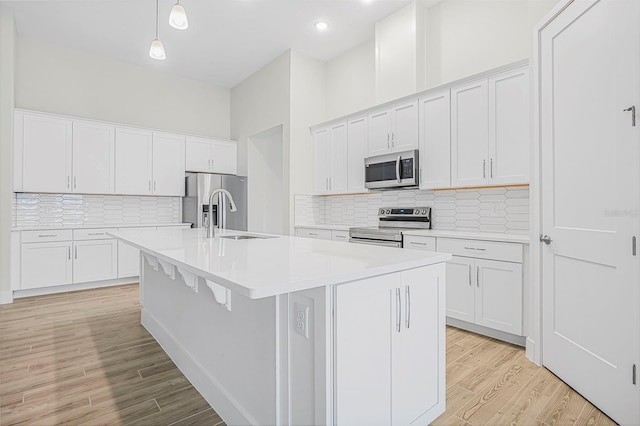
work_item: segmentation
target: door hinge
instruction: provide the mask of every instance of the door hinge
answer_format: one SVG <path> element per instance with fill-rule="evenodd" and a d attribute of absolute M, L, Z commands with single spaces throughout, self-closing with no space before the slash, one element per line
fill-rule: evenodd
<path fill-rule="evenodd" d="M 635 385 L 637 384 L 636 376 L 636 372 L 637 368 L 636 369 L 636 364 L 633 364 L 632 373 L 632 384 Z"/>
<path fill-rule="evenodd" d="M 632 239 L 632 255 L 635 256 L 637 255 L 637 240 L 636 236 L 633 236 Z"/>
<path fill-rule="evenodd" d="M 635 127 L 636 125 L 636 108 L 635 106 L 631 106 L 631 107 L 624 109 L 623 112 L 629 112 L 629 110 L 632 114 L 632 127 Z"/>

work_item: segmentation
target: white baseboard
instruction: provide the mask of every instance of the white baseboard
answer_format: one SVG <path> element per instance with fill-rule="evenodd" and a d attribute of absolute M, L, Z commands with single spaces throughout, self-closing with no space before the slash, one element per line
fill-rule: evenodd
<path fill-rule="evenodd" d="M 528 337 L 526 340 L 526 357 L 531 361 L 536 364 L 540 366 L 542 365 L 536 351 L 536 345 L 535 341 L 534 341 Z"/>
<path fill-rule="evenodd" d="M 13 291 L 9 290 L 7 291 L 0 291 L 0 305 L 5 304 L 9 304 L 13 303 Z"/>
<path fill-rule="evenodd" d="M 147 310 L 143 309 L 141 317 L 143 326 L 155 339 L 169 356 L 174 363 L 209 404 L 228 425 L 256 425 L 255 420 L 250 417 L 215 378 L 208 373 L 157 319 Z"/>
<path fill-rule="evenodd" d="M 520 346 L 525 346 L 526 337 L 520 336 L 478 325 L 448 317 L 446 319 L 446 324 L 469 331 L 480 334 L 500 340 Z"/>
<path fill-rule="evenodd" d="M 139 277 L 131 277 L 100 281 L 80 283 L 65 285 L 53 286 L 29 289 L 16 290 L 12 293 L 15 298 L 31 297 L 34 296 L 85 290 L 113 286 L 136 283 L 139 283 Z"/>

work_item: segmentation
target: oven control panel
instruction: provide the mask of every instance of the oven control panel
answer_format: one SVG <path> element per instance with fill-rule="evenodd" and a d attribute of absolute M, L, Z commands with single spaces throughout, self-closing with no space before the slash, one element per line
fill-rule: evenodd
<path fill-rule="evenodd" d="M 381 217 L 395 216 L 396 217 L 430 217 L 431 213 L 431 207 L 412 207 L 410 208 L 380 208 L 379 211 L 378 216 Z"/>

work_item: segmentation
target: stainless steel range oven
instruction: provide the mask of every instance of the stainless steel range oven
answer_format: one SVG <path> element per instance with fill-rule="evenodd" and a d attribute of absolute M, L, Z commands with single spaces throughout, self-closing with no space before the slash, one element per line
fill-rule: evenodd
<path fill-rule="evenodd" d="M 393 247 L 403 247 L 403 238 L 402 231 L 409 229 L 431 229 L 431 207 L 412 207 L 408 208 L 380 208 L 378 215 L 378 226 L 349 228 L 350 243 L 366 244 Z"/>

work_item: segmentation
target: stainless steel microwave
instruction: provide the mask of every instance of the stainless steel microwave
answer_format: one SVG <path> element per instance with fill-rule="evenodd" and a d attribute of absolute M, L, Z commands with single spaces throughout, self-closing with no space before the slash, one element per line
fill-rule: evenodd
<path fill-rule="evenodd" d="M 407 187 L 417 187 L 419 184 L 419 150 L 408 151 L 369 157 L 365 159 L 365 187 L 371 189 L 389 189 Z"/>

